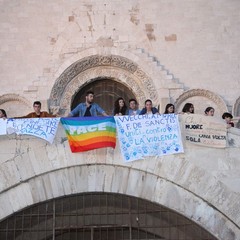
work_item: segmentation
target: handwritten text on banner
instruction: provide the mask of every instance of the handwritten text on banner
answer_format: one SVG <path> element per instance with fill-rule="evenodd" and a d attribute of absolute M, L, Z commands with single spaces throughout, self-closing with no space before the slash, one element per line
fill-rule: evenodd
<path fill-rule="evenodd" d="M 60 118 L 26 118 L 22 119 L 8 119 L 7 126 L 7 130 L 8 134 L 15 133 L 19 135 L 23 134 L 35 136 L 43 139 L 51 143 L 52 143 L 56 134 Z"/>
<path fill-rule="evenodd" d="M 153 115 L 144 115 L 128 116 L 114 117 L 117 125 L 118 137 L 120 144 L 121 151 L 124 157 L 125 161 L 131 161 L 141 159 L 146 156 L 159 156 L 166 155 L 183 152 L 178 116 L 174 114 L 164 114 L 162 115 L 157 114 Z"/>
<path fill-rule="evenodd" d="M 0 118 L 0 135 L 6 135 L 6 129 L 7 119 Z"/>
<path fill-rule="evenodd" d="M 209 147 L 221 148 L 225 148 L 226 146 L 226 135 L 227 133 L 226 124 L 224 121 L 214 117 L 206 116 L 195 114 L 185 114 L 181 116 L 180 117 L 181 123 L 183 135 L 184 135 L 185 141 L 199 145 Z"/>

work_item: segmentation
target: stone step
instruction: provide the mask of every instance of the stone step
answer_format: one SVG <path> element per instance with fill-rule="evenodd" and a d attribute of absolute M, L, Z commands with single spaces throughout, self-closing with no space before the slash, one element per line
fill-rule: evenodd
<path fill-rule="evenodd" d="M 144 58 L 146 62 L 150 63 L 153 67 L 154 71 L 161 73 L 164 77 L 166 79 L 171 81 L 172 83 L 173 84 L 169 86 L 172 88 L 183 88 L 184 90 L 184 86 L 183 84 L 179 82 L 179 79 L 175 79 L 174 75 L 167 70 L 164 65 L 162 65 L 158 59 L 153 55 L 147 52 L 145 49 L 141 48 L 136 48 L 135 51 L 141 59 Z"/>

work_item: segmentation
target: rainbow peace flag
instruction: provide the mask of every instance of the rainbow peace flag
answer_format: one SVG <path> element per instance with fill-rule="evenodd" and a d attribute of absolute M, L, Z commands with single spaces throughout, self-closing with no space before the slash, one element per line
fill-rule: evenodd
<path fill-rule="evenodd" d="M 61 118 L 61 122 L 66 132 L 71 150 L 73 152 L 80 152 L 87 151 L 99 148 L 110 147 L 115 148 L 116 144 L 116 125 L 114 117 L 73 117 L 69 118 Z"/>

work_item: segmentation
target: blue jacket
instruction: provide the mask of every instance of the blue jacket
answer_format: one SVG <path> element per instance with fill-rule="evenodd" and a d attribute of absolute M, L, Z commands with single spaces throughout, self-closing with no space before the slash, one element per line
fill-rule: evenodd
<path fill-rule="evenodd" d="M 87 107 L 86 103 L 80 103 L 77 107 L 70 112 L 70 115 L 74 117 L 74 116 L 83 117 L 86 111 Z M 94 103 L 92 103 L 91 106 L 90 110 L 91 116 L 97 116 L 99 114 L 103 114 L 105 112 L 98 104 Z"/>
<path fill-rule="evenodd" d="M 143 115 L 147 113 L 147 112 L 146 108 L 143 108 L 139 114 L 139 115 Z M 154 107 L 151 108 L 152 114 L 158 113 L 158 109 Z"/>

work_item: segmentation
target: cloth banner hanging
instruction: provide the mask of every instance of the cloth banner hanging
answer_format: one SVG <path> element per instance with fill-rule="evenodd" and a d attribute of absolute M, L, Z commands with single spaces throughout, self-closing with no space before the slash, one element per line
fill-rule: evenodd
<path fill-rule="evenodd" d="M 6 135 L 7 133 L 6 129 L 7 123 L 7 119 L 0 118 L 0 135 Z"/>
<path fill-rule="evenodd" d="M 60 119 L 61 118 L 25 118 L 21 119 L 8 119 L 7 122 L 7 133 L 10 134 L 15 133 L 18 135 L 31 135 L 37 137 L 38 137 L 47 141 L 50 143 L 52 143 L 55 137 Z"/>
<path fill-rule="evenodd" d="M 223 120 L 215 117 L 206 116 L 198 114 L 184 114 L 180 116 L 180 118 L 182 133 L 184 138 L 187 142 L 202 146 L 208 147 L 221 148 L 225 148 L 226 146 L 227 131 L 226 124 Z"/>
<path fill-rule="evenodd" d="M 70 118 L 61 118 L 61 122 L 66 132 L 69 142 L 70 147 L 72 152 L 81 152 L 95 149 L 99 148 L 110 147 L 115 148 L 116 144 L 116 125 L 113 117 L 72 117 Z"/>
<path fill-rule="evenodd" d="M 152 115 L 147 115 L 125 116 L 118 116 L 114 117 L 117 125 L 118 137 L 122 154 L 126 162 L 135 160 L 142 159 L 146 156 L 160 156 L 178 153 L 182 153 L 183 149 L 179 124 L 178 120 L 178 116 L 174 114 L 156 114 Z"/>

